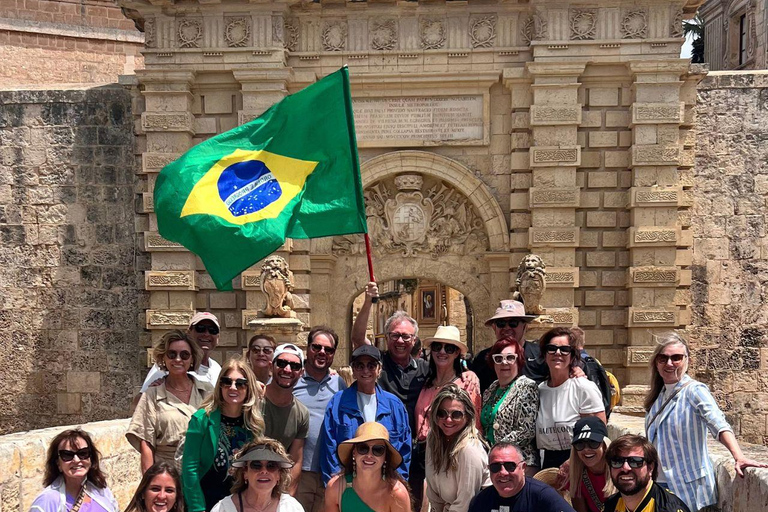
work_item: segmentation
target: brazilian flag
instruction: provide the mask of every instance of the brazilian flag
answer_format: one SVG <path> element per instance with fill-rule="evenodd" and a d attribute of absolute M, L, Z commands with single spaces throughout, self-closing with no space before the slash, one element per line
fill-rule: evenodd
<path fill-rule="evenodd" d="M 241 272 L 278 249 L 287 237 L 300 239 L 367 232 L 364 204 L 352 112 L 348 69 L 342 68 L 274 105 L 259 118 L 201 143 L 164 168 L 158 176 L 154 191 L 154 203 L 160 234 L 165 238 L 179 243 L 200 257 L 218 289 L 231 289 L 231 280 Z"/>

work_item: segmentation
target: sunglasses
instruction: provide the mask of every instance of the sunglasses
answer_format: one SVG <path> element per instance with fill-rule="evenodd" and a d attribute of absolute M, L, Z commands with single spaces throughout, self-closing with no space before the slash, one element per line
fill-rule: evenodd
<path fill-rule="evenodd" d="M 215 326 L 209 326 L 197 324 L 193 327 L 195 332 L 201 334 L 207 332 L 211 335 L 219 335 L 219 328 Z"/>
<path fill-rule="evenodd" d="M 584 440 L 573 443 L 573 447 L 578 451 L 581 451 L 588 447 L 593 450 L 597 450 L 602 443 L 597 441 L 591 440 Z"/>
<path fill-rule="evenodd" d="M 496 473 L 500 472 L 502 467 L 508 472 L 511 473 L 515 471 L 518 467 L 518 463 L 510 461 L 506 462 L 497 462 L 489 464 L 489 469 L 491 473 Z"/>
<path fill-rule="evenodd" d="M 288 361 L 283 359 L 278 359 L 273 362 L 278 368 L 283 369 L 289 366 L 292 371 L 300 371 L 303 365 L 299 362 Z"/>
<path fill-rule="evenodd" d="M 458 410 L 448 411 L 444 409 L 438 409 L 436 415 L 438 419 L 446 419 L 449 417 L 455 421 L 459 421 L 465 416 L 465 412 Z"/>
<path fill-rule="evenodd" d="M 234 384 L 237 390 L 245 388 L 248 384 L 248 380 L 244 378 L 233 379 L 229 377 L 220 377 L 220 386 L 226 388 L 230 388 Z"/>
<path fill-rule="evenodd" d="M 269 356 L 273 354 L 275 350 L 273 347 L 264 347 L 254 346 L 249 350 L 254 354 L 258 354 L 262 353 Z"/>
<path fill-rule="evenodd" d="M 58 451 L 59 458 L 65 462 L 69 462 L 73 460 L 76 455 L 79 460 L 89 460 L 91 456 L 89 448 L 84 448 L 76 451 L 66 450 L 62 449 Z"/>
<path fill-rule="evenodd" d="M 442 349 L 446 354 L 451 355 L 457 353 L 460 349 L 455 345 L 448 343 L 436 342 L 432 342 L 430 346 L 431 352 L 439 353 Z"/>
<path fill-rule="evenodd" d="M 166 351 L 166 357 L 171 360 L 176 360 L 178 356 L 182 361 L 188 361 L 191 357 L 191 352 L 184 350 L 179 352 L 172 350 Z"/>
<path fill-rule="evenodd" d="M 329 355 L 333 355 L 335 353 L 336 349 L 331 347 L 327 347 L 317 343 L 311 343 L 310 346 L 311 350 L 316 353 L 319 353 L 323 351 L 327 354 Z"/>
<path fill-rule="evenodd" d="M 386 445 L 378 445 L 370 446 L 367 444 L 360 443 L 355 445 L 356 452 L 360 455 L 367 455 L 371 451 L 374 456 L 379 457 L 385 455 L 386 451 Z"/>
<path fill-rule="evenodd" d="M 609 465 L 614 469 L 619 469 L 623 467 L 625 462 L 627 463 L 630 468 L 636 469 L 641 467 L 645 465 L 646 461 L 643 457 L 637 456 L 632 456 L 628 457 L 616 457 L 609 459 Z"/>
<path fill-rule="evenodd" d="M 514 364 L 517 359 L 517 354 L 494 354 L 491 359 L 497 364 Z"/>
<path fill-rule="evenodd" d="M 680 363 L 685 358 L 685 354 L 678 354 L 670 355 L 658 354 L 656 357 L 656 362 L 663 365 L 667 364 L 670 360 L 674 363 Z"/>
<path fill-rule="evenodd" d="M 506 327 L 515 328 L 517 328 L 522 322 L 519 320 L 496 320 L 494 323 L 497 328 L 502 329 Z"/>
<path fill-rule="evenodd" d="M 277 462 L 271 461 L 266 461 L 266 463 L 259 461 L 249 461 L 249 468 L 254 471 L 261 471 L 264 467 L 268 472 L 273 473 L 279 471 L 280 466 Z"/>
<path fill-rule="evenodd" d="M 545 351 L 549 354 L 555 355 L 558 352 L 563 355 L 569 355 L 573 352 L 573 348 L 571 346 L 567 345 L 562 346 L 558 345 L 550 344 L 545 345 Z"/>
<path fill-rule="evenodd" d="M 404 342 L 408 342 L 412 340 L 414 337 L 414 335 L 403 333 L 391 332 L 393 333 L 388 333 L 387 335 L 390 341 L 396 341 L 401 338 Z"/>
<path fill-rule="evenodd" d="M 353 362 L 351 366 L 354 370 L 361 371 L 367 368 L 370 371 L 374 371 L 378 368 L 378 363 L 374 362 L 363 363 L 361 362 Z"/>

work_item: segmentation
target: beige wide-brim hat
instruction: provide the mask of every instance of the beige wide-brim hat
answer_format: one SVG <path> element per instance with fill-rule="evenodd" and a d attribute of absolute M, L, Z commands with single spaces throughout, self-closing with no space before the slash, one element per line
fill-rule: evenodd
<path fill-rule="evenodd" d="M 465 355 L 468 350 L 467 344 L 460 339 L 460 332 L 457 327 L 448 325 L 449 326 L 439 326 L 435 332 L 434 336 L 426 338 L 423 342 L 425 348 L 429 348 L 433 342 L 449 343 L 458 346 L 460 349 L 461 355 Z"/>
<path fill-rule="evenodd" d="M 522 302 L 514 300 L 502 300 L 494 315 L 484 323 L 486 326 L 490 326 L 496 319 L 517 318 L 524 322 L 529 322 L 537 318 L 539 315 L 527 315 L 525 312 L 525 308 Z"/>
<path fill-rule="evenodd" d="M 352 454 L 355 444 L 360 443 L 377 440 L 383 441 L 387 447 L 389 454 L 390 463 L 395 468 L 399 467 L 403 460 L 401 454 L 389 443 L 389 433 L 386 427 L 379 423 L 373 422 L 365 422 L 356 430 L 355 437 L 340 443 L 337 449 L 339 460 L 348 472 L 352 470 Z"/>

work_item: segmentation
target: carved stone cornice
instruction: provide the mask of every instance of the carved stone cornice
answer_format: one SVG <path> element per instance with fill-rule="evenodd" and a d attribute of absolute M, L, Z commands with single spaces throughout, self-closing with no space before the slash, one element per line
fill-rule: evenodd
<path fill-rule="evenodd" d="M 573 76 L 577 77 L 583 74 L 586 67 L 586 63 L 556 62 L 528 62 L 526 65 L 526 70 L 533 76 Z"/>

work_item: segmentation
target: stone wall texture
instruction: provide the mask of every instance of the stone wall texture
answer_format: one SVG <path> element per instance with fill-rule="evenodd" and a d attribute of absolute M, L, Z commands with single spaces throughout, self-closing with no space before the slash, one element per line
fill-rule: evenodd
<path fill-rule="evenodd" d="M 738 435 L 745 441 L 768 444 L 768 308 L 766 304 L 768 288 L 768 239 L 766 235 L 766 203 L 768 192 L 768 71 L 756 72 L 713 72 L 698 86 L 698 111 L 693 223 L 694 237 L 692 299 L 693 320 L 690 328 L 695 352 L 692 361 L 692 374 L 710 385 Z"/>
<path fill-rule="evenodd" d="M 131 105 L 128 93 L 118 86 L 91 89 L 48 91 L 0 91 L 0 324 L 0 347 L 6 358 L 0 381 L 4 393 L 0 399 L 0 432 L 5 432 L 127 416 L 132 388 L 140 382 L 140 362 L 138 316 L 141 308 L 134 229 L 134 164 Z"/>

